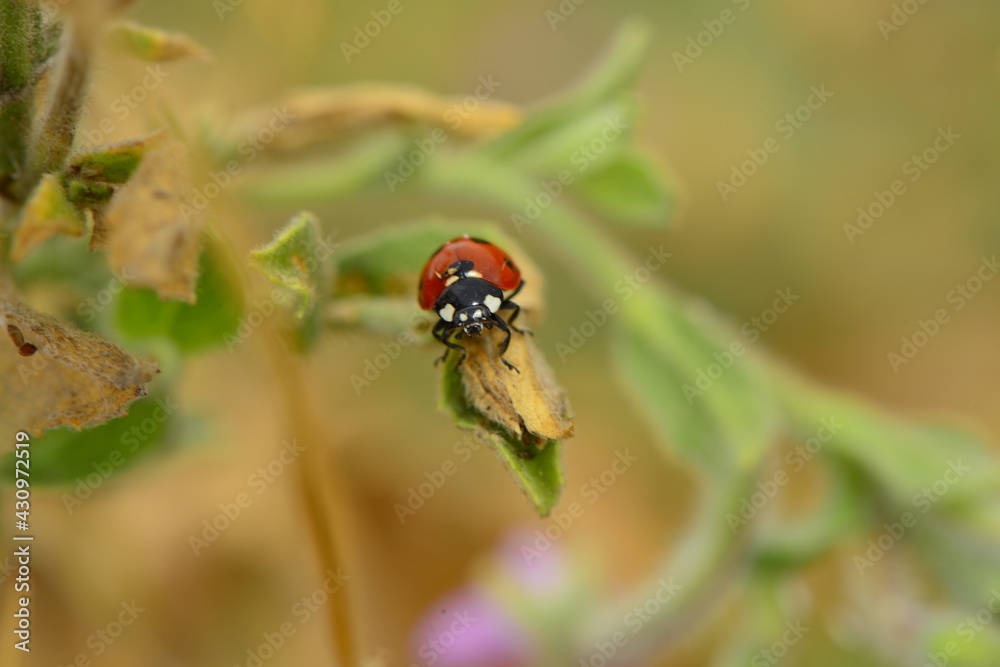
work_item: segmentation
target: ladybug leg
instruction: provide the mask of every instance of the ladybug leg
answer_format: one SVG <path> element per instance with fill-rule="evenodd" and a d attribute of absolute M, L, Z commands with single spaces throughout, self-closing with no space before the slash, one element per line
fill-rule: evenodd
<path fill-rule="evenodd" d="M 456 366 L 460 365 L 464 360 L 465 356 L 465 348 L 449 340 L 451 333 L 454 329 L 449 323 L 442 320 L 435 325 L 432 331 L 434 337 L 447 347 L 443 355 L 435 361 L 435 365 L 444 361 L 452 349 L 457 350 L 461 352 L 461 356 Z"/>
<path fill-rule="evenodd" d="M 502 362 L 511 370 L 520 373 L 519 369 L 509 362 L 503 356 L 507 350 L 512 336 L 511 331 L 506 322 L 501 318 L 494 315 L 493 318 L 497 328 L 505 332 L 506 336 L 503 342 L 500 346 L 499 355 Z"/>
<path fill-rule="evenodd" d="M 512 308 L 513 312 L 507 321 L 507 324 L 515 331 L 522 334 L 533 334 L 533 332 L 529 330 L 516 327 L 513 323 L 521 311 L 521 307 L 514 302 L 507 299 L 500 307 L 500 309 L 508 308 Z"/>
<path fill-rule="evenodd" d="M 525 281 L 522 280 L 521 282 L 508 297 L 504 300 L 499 309 L 512 308 L 514 312 L 507 321 L 511 328 L 521 334 L 533 334 L 533 332 L 529 330 L 523 329 L 513 326 L 514 321 L 520 313 L 521 307 L 512 300 L 521 290 L 525 286 Z"/>

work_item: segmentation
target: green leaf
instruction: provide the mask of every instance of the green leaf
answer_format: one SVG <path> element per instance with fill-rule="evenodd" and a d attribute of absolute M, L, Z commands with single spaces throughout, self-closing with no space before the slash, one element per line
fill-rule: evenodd
<path fill-rule="evenodd" d="M 475 410 L 466 400 L 463 385 L 456 367 L 460 356 L 452 353 L 446 361 L 442 377 L 441 407 L 451 416 L 460 428 L 477 431 L 489 442 L 539 515 L 547 517 L 558 501 L 565 483 L 561 460 L 561 442 L 554 440 L 541 441 L 526 434 L 525 441 L 516 438 Z"/>
<path fill-rule="evenodd" d="M 63 173 L 65 178 L 73 182 L 82 181 L 86 184 L 104 183 L 121 184 L 126 182 L 147 152 L 163 145 L 169 136 L 165 130 L 101 147 L 97 149 L 73 156 Z"/>
<path fill-rule="evenodd" d="M 649 155 L 633 147 L 629 147 L 615 155 L 612 160 L 585 172 L 572 186 L 574 194 L 593 211 L 613 221 L 632 225 L 652 227 L 665 227 L 675 207 L 675 198 L 664 173 Z"/>
<path fill-rule="evenodd" d="M 225 343 L 233 337 L 239 327 L 244 306 L 244 300 L 235 277 L 235 267 L 224 249 L 210 245 L 203 250 L 199 262 L 200 268 L 195 303 L 161 300 L 152 288 L 124 288 L 116 301 L 116 325 L 123 335 L 133 340 L 162 336 L 174 342 L 181 353 L 195 354 Z"/>
<path fill-rule="evenodd" d="M 537 176 L 552 177 L 568 171 L 574 178 L 611 161 L 628 146 L 634 133 L 638 105 L 634 101 L 619 99 L 610 101 L 580 115 L 569 119 L 543 136 L 539 136 L 531 143 L 520 146 L 519 150 L 497 158 L 522 171 Z"/>
<path fill-rule="evenodd" d="M 397 162 L 407 150 L 413 150 L 412 138 L 396 132 L 381 132 L 371 136 L 362 138 L 346 149 L 333 155 L 305 161 L 299 160 L 267 166 L 260 170 L 241 178 L 237 191 L 240 196 L 253 203 L 272 206 L 314 206 L 357 195 L 377 183 L 384 189 L 386 172 L 397 167 Z M 230 155 L 228 148 L 219 148 L 221 155 Z"/>
<path fill-rule="evenodd" d="M 593 70 L 580 82 L 555 101 L 529 115 L 521 125 L 504 134 L 491 144 L 489 149 L 501 157 L 508 156 L 527 146 L 531 145 L 554 130 L 607 102 L 618 98 L 634 87 L 644 66 L 650 43 L 650 30 L 644 21 L 632 20 L 623 24 L 616 34 L 607 53 Z"/>
<path fill-rule="evenodd" d="M 95 208 L 105 205 L 112 197 L 116 191 L 113 185 L 100 182 L 88 182 L 71 180 L 66 183 L 68 200 L 79 209 L 88 208 Z"/>
<path fill-rule="evenodd" d="M 331 254 L 336 245 L 332 243 L 332 237 L 322 238 L 318 221 L 311 213 L 301 212 L 295 216 L 270 244 L 251 252 L 251 264 L 268 280 L 290 291 L 293 296 L 293 315 L 299 321 L 298 334 L 300 347 L 304 350 L 309 348 L 317 337 L 321 322 L 322 305 L 328 296 L 331 270 Z"/>
<path fill-rule="evenodd" d="M 75 486 L 77 491 L 75 498 L 82 501 L 108 478 L 158 449 L 169 431 L 168 424 L 177 408 L 168 398 L 160 396 L 150 396 L 130 404 L 128 415 L 112 420 L 94 428 L 77 431 L 64 428 L 47 431 L 43 436 L 31 439 L 31 479 L 33 484 L 59 486 Z M 3 483 L 9 484 L 13 479 L 14 452 L 9 452 L 0 459 Z M 70 511 L 78 504 L 70 496 L 62 498 Z"/>
<path fill-rule="evenodd" d="M 995 520 L 992 526 L 982 526 L 954 512 L 937 512 L 922 514 L 919 509 L 910 508 L 917 521 L 904 538 L 908 546 L 912 547 L 918 559 L 931 574 L 934 582 L 944 590 L 952 599 L 960 600 L 966 607 L 975 608 L 984 605 L 991 590 L 996 590 L 1000 582 L 1000 541 Z M 993 499 L 991 510 L 995 515 L 997 505 Z"/>
<path fill-rule="evenodd" d="M 817 386 L 785 371 L 773 375 L 781 380 L 775 384 L 784 411 L 796 435 L 805 439 L 813 436 L 823 420 L 831 420 L 836 429 L 835 436 L 824 445 L 826 453 L 838 455 L 856 464 L 897 508 L 913 510 L 915 496 L 929 486 L 944 479 L 954 461 L 970 468 L 940 499 L 940 506 L 973 505 L 1000 490 L 1000 470 L 989 454 L 989 447 L 979 438 L 961 429 L 946 425 L 910 423 L 885 413 L 855 398 Z"/>
<path fill-rule="evenodd" d="M 682 303 L 677 297 L 654 286 L 646 286 L 623 305 L 623 327 L 617 332 L 616 349 L 625 385 L 656 427 L 679 453 L 718 473 L 728 473 L 751 470 L 758 465 L 764 453 L 775 438 L 779 424 L 773 397 L 760 369 L 737 335 L 715 319 L 712 313 L 693 303 Z"/>

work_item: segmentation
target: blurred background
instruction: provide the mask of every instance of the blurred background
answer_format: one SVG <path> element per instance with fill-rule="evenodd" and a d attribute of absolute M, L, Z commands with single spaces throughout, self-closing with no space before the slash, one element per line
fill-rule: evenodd
<path fill-rule="evenodd" d="M 1000 282 L 983 281 L 958 309 L 953 290 L 974 277 L 998 245 L 1000 5 L 985 0 L 961 3 L 865 2 L 539 2 L 471 3 L 429 0 L 393 0 L 401 9 L 365 47 L 347 57 L 343 46 L 388 3 L 146 0 L 129 11 L 130 20 L 189 34 L 214 57 L 161 65 L 167 75 L 101 142 L 114 141 L 172 124 L 193 134 L 218 131 L 294 90 L 374 81 L 408 84 L 462 99 L 489 77 L 499 83 L 492 99 L 531 108 L 566 88 L 590 70 L 622 21 L 640 15 L 652 28 L 652 53 L 638 88 L 641 105 L 636 141 L 656 155 L 676 187 L 678 206 L 668 229 L 606 227 L 639 260 L 660 243 L 672 256 L 655 278 L 708 301 L 737 326 L 763 314 L 783 289 L 799 298 L 750 344 L 834 387 L 853 392 L 908 418 L 943 414 L 971 426 L 996 448 L 1000 433 L 1000 346 Z M 427 633 L 490 581 L 527 576 L 552 600 L 570 579 L 587 583 L 571 604 L 594 604 L 636 586 L 682 548 L 704 478 L 689 462 L 664 455 L 656 433 L 622 390 L 604 329 L 563 361 L 555 349 L 598 303 L 581 291 L 549 248 L 527 231 L 516 239 L 545 275 L 545 318 L 532 327 L 573 405 L 577 433 L 564 447 L 567 486 L 552 519 L 539 519 L 488 448 L 473 443 L 437 408 L 438 347 L 409 346 L 363 391 L 351 385 L 390 338 L 355 332 L 326 332 L 309 359 L 304 381 L 332 459 L 329 473 L 343 573 L 324 573 L 304 517 L 295 475 L 281 474 L 297 462 L 271 341 L 258 336 L 187 362 L 169 395 L 184 417 L 171 422 L 170 445 L 108 480 L 79 504 L 66 503 L 66 489 L 35 490 L 35 646 L 24 665 L 333 665 L 324 580 L 348 603 L 362 657 L 374 664 L 533 664 L 519 623 L 532 623 L 529 612 L 493 638 L 511 649 L 505 662 L 480 663 L 456 651 L 419 654 Z M 809 633 L 751 664 L 921 664 L 867 650 L 852 639 L 851 628 L 868 623 L 852 605 L 852 559 L 870 536 L 859 535 L 805 568 L 789 594 L 807 600 Z M 433 213 L 484 218 L 467 204 L 408 194 L 257 208 L 226 197 L 212 203 L 235 258 L 268 241 L 297 209 L 310 208 L 340 243 L 381 226 Z M 748 609 L 737 589 L 720 601 L 712 620 L 671 643 L 671 652 L 633 664 L 711 665 Z M 85 129 L 114 113 L 112 104 L 143 78 L 146 66 L 105 51 L 96 66 Z M 558 536 L 531 574 L 505 556 L 513 538 L 533 543 L 547 530 Z M 911 360 L 893 364 L 889 358 L 941 308 L 949 318 Z M 594 484 L 626 447 L 635 459 L 592 503 Z M 445 480 L 402 522 L 399 505 L 443 469 Z M 250 500 L 216 537 L 208 541 L 205 523 L 240 499 Z M 809 498 L 818 478 L 810 469 L 791 481 L 788 499 Z M 584 508 L 566 527 L 555 522 L 572 503 Z M 766 163 L 744 168 L 764 148 Z M 742 184 L 733 170 L 753 171 Z"/>

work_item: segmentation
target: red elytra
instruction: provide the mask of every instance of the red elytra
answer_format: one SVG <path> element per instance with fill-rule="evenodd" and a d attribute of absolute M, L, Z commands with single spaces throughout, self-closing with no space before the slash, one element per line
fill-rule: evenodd
<path fill-rule="evenodd" d="M 472 262 L 476 271 L 482 275 L 482 279 L 505 291 L 518 287 L 521 283 L 521 273 L 509 256 L 501 249 L 490 242 L 464 235 L 444 243 L 432 256 L 422 270 L 418 291 L 419 304 L 422 309 L 427 310 L 432 309 L 446 287 L 444 273 L 456 262 L 464 260 Z"/>

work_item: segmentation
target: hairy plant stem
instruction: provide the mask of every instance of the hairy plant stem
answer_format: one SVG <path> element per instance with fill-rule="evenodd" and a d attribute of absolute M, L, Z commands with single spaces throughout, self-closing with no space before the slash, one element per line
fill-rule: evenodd
<path fill-rule="evenodd" d="M 95 44 L 103 25 L 102 17 L 95 16 L 67 18 L 67 28 L 63 33 L 53 84 L 50 89 L 44 113 L 31 134 L 24 170 L 18 179 L 14 194 L 21 201 L 28 196 L 43 174 L 59 171 L 70 154 L 76 132 L 83 110 Z"/>
<path fill-rule="evenodd" d="M 31 124 L 32 96 L 28 94 L 33 77 L 33 64 L 32 59 L 37 21 L 35 15 L 38 11 L 32 2 L 16 0 L 3 0 L 0 4 L 0 84 L 0 99 L 4 100 L 0 106 L 0 195 L 12 198 L 12 187 L 22 169 Z"/>

